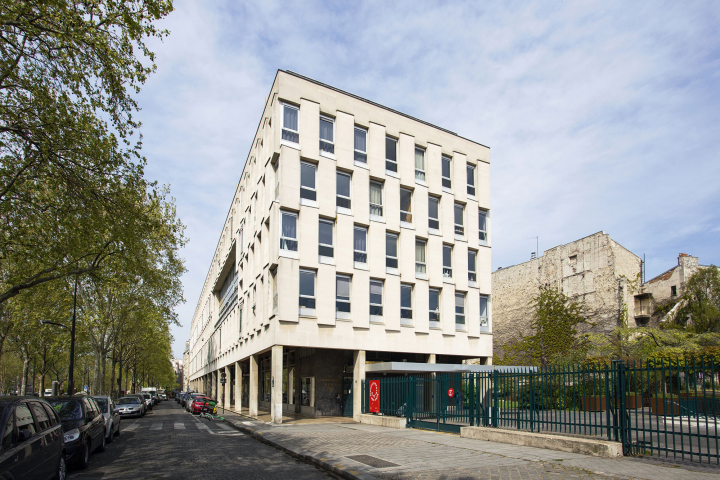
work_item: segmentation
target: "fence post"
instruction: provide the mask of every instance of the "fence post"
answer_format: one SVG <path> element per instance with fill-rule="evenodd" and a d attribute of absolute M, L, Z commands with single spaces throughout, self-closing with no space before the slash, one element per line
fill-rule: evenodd
<path fill-rule="evenodd" d="M 469 422 L 470 426 L 475 426 L 475 373 L 470 373 L 468 378 L 469 382 L 468 394 L 469 398 Z"/>
<path fill-rule="evenodd" d="M 533 373 L 534 372 L 530 371 L 529 387 L 530 393 L 530 428 L 532 433 L 534 430 L 534 417 L 535 405 L 534 390 L 533 377 Z"/>
<path fill-rule="evenodd" d="M 616 413 L 618 421 L 619 439 L 623 446 L 623 452 L 625 455 L 629 454 L 631 440 L 630 435 L 627 415 L 628 413 L 627 409 L 626 388 L 626 364 L 622 361 L 615 361 L 617 371 L 615 391 L 616 391 Z"/>
<path fill-rule="evenodd" d="M 492 386 L 493 390 L 493 394 L 491 416 L 491 427 L 498 427 L 498 385 L 499 375 L 498 370 L 494 369 L 493 372 L 493 384 Z"/>
<path fill-rule="evenodd" d="M 405 412 L 406 416 L 406 426 L 410 426 L 412 415 L 411 409 L 414 402 L 414 381 L 412 376 L 408 376 L 406 379 L 406 386 L 407 390 L 406 399 L 406 408 Z"/>

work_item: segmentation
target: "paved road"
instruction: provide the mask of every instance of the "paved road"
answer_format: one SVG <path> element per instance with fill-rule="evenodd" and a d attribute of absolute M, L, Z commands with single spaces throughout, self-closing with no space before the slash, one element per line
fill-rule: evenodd
<path fill-rule="evenodd" d="M 303 479 L 328 479 L 327 474 L 313 466 L 299 461 L 288 455 L 239 432 L 222 422 L 209 422 L 187 413 L 173 399 L 161 403 L 141 419 L 126 419 L 121 422 L 121 434 L 104 452 L 91 455 L 89 468 L 84 471 L 72 470 L 67 477 L 71 479 L 158 479 L 162 478 L 183 479 Z"/>

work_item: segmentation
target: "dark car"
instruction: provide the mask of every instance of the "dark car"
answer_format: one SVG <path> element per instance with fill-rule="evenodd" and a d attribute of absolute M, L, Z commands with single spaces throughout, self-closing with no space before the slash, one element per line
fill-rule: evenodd
<path fill-rule="evenodd" d="M 114 437 L 120 435 L 120 414 L 115 404 L 111 398 L 107 396 L 95 396 L 93 397 L 98 405 L 105 420 L 105 429 L 106 443 L 112 443 Z"/>
<path fill-rule="evenodd" d="M 105 421 L 100 409 L 94 399 L 86 395 L 76 395 L 72 396 L 60 396 L 47 398 L 48 403 L 50 403 L 61 419 L 64 434 L 66 457 L 68 464 L 81 469 L 87 468 L 89 461 L 89 455 L 96 450 L 100 452 L 104 451 L 106 443 L 105 434 Z"/>
<path fill-rule="evenodd" d="M 65 478 L 66 468 L 62 426 L 59 418 L 48 403 L 37 398 L 19 397 L 0 397 L 0 479 L 40 479 Z"/>
<path fill-rule="evenodd" d="M 142 416 L 143 408 L 143 404 L 141 400 L 136 396 L 128 396 L 118 399 L 117 404 L 116 404 L 119 411 L 119 415 L 122 417 Z"/>

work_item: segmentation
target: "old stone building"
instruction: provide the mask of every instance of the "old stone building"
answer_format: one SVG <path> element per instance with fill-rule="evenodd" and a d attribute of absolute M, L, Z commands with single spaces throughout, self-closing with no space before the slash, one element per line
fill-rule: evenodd
<path fill-rule="evenodd" d="M 521 264 L 499 269 L 492 273 L 493 325 L 495 344 L 495 355 L 502 355 L 503 347 L 510 341 L 531 333 L 530 324 L 533 314 L 532 300 L 540 291 L 540 287 L 554 287 L 572 299 L 585 302 L 591 322 L 578 328 L 581 333 L 592 331 L 598 333 L 610 331 L 620 324 L 623 310 L 627 310 L 628 325 L 636 327 L 634 295 L 640 291 L 642 259 L 613 240 L 604 232 L 599 232 L 573 242 L 546 250 L 543 255 Z"/>

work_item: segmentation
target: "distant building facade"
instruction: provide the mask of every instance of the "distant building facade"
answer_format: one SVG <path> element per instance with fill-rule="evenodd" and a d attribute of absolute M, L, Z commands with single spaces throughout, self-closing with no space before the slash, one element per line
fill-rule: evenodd
<path fill-rule="evenodd" d="M 504 346 L 523 335 L 531 334 L 530 326 L 534 311 L 532 301 L 540 292 L 541 287 L 552 287 L 574 300 L 584 302 L 591 321 L 578 327 L 580 333 L 592 332 L 601 333 L 612 330 L 622 323 L 623 312 L 627 310 L 627 321 L 629 326 L 637 326 L 635 315 L 635 294 L 640 291 L 642 259 L 616 242 L 602 231 L 581 239 L 546 250 L 542 256 L 521 264 L 499 269 L 492 273 L 493 326 L 496 354 L 502 356 Z"/>

